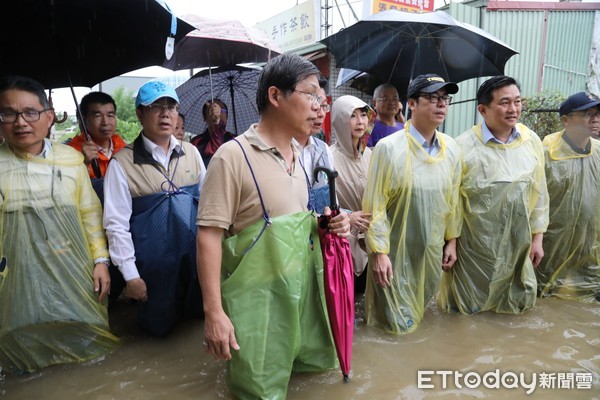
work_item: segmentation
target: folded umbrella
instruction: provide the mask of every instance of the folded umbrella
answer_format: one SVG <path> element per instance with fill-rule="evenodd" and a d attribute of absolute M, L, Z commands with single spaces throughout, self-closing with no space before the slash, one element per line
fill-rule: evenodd
<path fill-rule="evenodd" d="M 340 213 L 336 200 L 335 179 L 339 173 L 324 167 L 318 166 L 314 171 L 315 180 L 318 181 L 318 174 L 322 171 L 327 175 L 330 193 L 330 207 L 332 211 L 331 216 L 319 216 L 318 227 L 324 265 L 324 290 L 331 330 L 344 379 L 348 383 L 351 362 L 354 322 L 354 273 L 351 249 L 348 240 L 330 233 L 327 226 L 330 219 Z"/>

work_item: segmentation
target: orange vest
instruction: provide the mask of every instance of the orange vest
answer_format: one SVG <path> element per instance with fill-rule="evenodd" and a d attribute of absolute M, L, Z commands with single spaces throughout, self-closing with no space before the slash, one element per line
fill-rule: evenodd
<path fill-rule="evenodd" d="M 117 133 L 111 137 L 113 149 L 113 155 L 119 151 L 127 145 Z M 108 165 L 109 159 L 103 152 L 98 152 L 98 162 L 101 172 L 102 178 L 105 176 Z M 82 145 L 86 140 L 84 134 L 79 134 L 72 139 L 68 144 L 70 146 L 81 152 L 82 150 Z M 91 162 L 88 166 L 88 172 L 91 178 L 96 178 Z"/>

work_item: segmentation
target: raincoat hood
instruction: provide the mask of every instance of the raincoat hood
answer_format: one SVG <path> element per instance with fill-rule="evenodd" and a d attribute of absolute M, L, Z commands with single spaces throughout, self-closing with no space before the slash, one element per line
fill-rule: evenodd
<path fill-rule="evenodd" d="M 374 110 L 366 103 L 357 97 L 346 95 L 339 98 L 333 103 L 331 115 L 332 126 L 332 130 L 335 135 L 337 141 L 337 145 L 343 153 L 353 158 L 355 157 L 352 143 L 352 139 L 349 126 L 350 118 L 355 109 L 360 108 L 367 108 L 367 112 L 369 117 L 369 124 L 365 133 L 370 133 L 371 127 L 371 123 L 375 114 Z M 366 141 L 361 139 L 358 150 L 362 153 L 366 145 Z"/>

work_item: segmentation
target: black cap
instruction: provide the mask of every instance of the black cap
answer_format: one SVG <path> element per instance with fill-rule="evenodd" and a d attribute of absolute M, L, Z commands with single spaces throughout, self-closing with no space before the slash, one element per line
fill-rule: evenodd
<path fill-rule="evenodd" d="M 407 97 L 411 98 L 418 93 L 433 93 L 445 87 L 448 94 L 453 94 L 457 93 L 459 89 L 456 83 L 452 82 L 447 82 L 439 76 L 434 74 L 427 74 L 423 75 L 420 75 L 414 78 L 410 83 L 407 90 Z"/>
<path fill-rule="evenodd" d="M 600 101 L 596 98 L 591 95 L 584 92 L 579 92 L 568 97 L 560 106 L 559 111 L 560 116 L 566 115 L 574 111 L 582 111 L 600 105 Z"/>

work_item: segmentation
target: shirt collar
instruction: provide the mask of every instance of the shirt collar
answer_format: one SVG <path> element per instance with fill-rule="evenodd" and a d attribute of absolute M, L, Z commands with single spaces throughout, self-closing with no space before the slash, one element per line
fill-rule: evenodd
<path fill-rule="evenodd" d="M 431 147 L 439 149 L 441 149 L 441 145 L 439 140 L 437 136 L 437 130 L 434 134 L 433 140 L 433 144 L 431 146 L 429 143 L 420 133 L 414 126 L 415 125 L 411 124 L 409 126 L 409 130 L 410 134 L 414 137 L 423 148 L 428 149 Z"/>
<path fill-rule="evenodd" d="M 521 133 L 519 131 L 516 127 L 513 128 L 507 142 L 504 143 L 496 138 L 492 133 L 485 123 L 486 122 L 482 122 L 482 136 L 484 144 L 486 144 L 491 141 L 491 142 L 499 144 L 508 144 L 521 137 Z"/>
<path fill-rule="evenodd" d="M 142 136 L 144 147 L 151 155 L 159 146 L 146 137 L 142 131 Z M 175 139 L 172 135 L 169 142 L 168 155 L 175 151 L 180 154 L 181 149 L 181 145 L 178 140 Z"/>
<path fill-rule="evenodd" d="M 256 130 L 256 124 L 251 126 L 245 134 L 246 137 L 249 143 L 253 146 L 257 148 L 262 151 L 267 151 L 275 148 L 276 147 L 271 147 L 267 145 L 259 135 Z"/>
<path fill-rule="evenodd" d="M 100 147 L 99 151 L 106 155 L 109 159 L 112 154 L 114 149 L 114 146 L 113 141 L 112 136 L 111 139 L 109 141 L 109 145 L 108 149 L 103 149 L 105 148 Z"/>
<path fill-rule="evenodd" d="M 45 138 L 44 140 L 44 144 L 42 152 L 41 152 L 37 157 L 45 159 L 49 157 L 51 152 L 51 141 Z"/>
<path fill-rule="evenodd" d="M 590 154 L 591 150 L 591 138 L 588 142 L 587 145 L 583 149 L 579 147 L 570 139 L 566 133 L 566 131 L 562 131 L 564 132 L 561 135 L 562 139 L 568 144 L 573 151 L 579 154 Z"/>
<path fill-rule="evenodd" d="M 315 142 L 312 136 L 313 135 L 309 136 L 307 145 L 303 147 L 294 137 L 292 140 L 292 142 L 294 146 L 301 150 L 315 145 Z"/>

